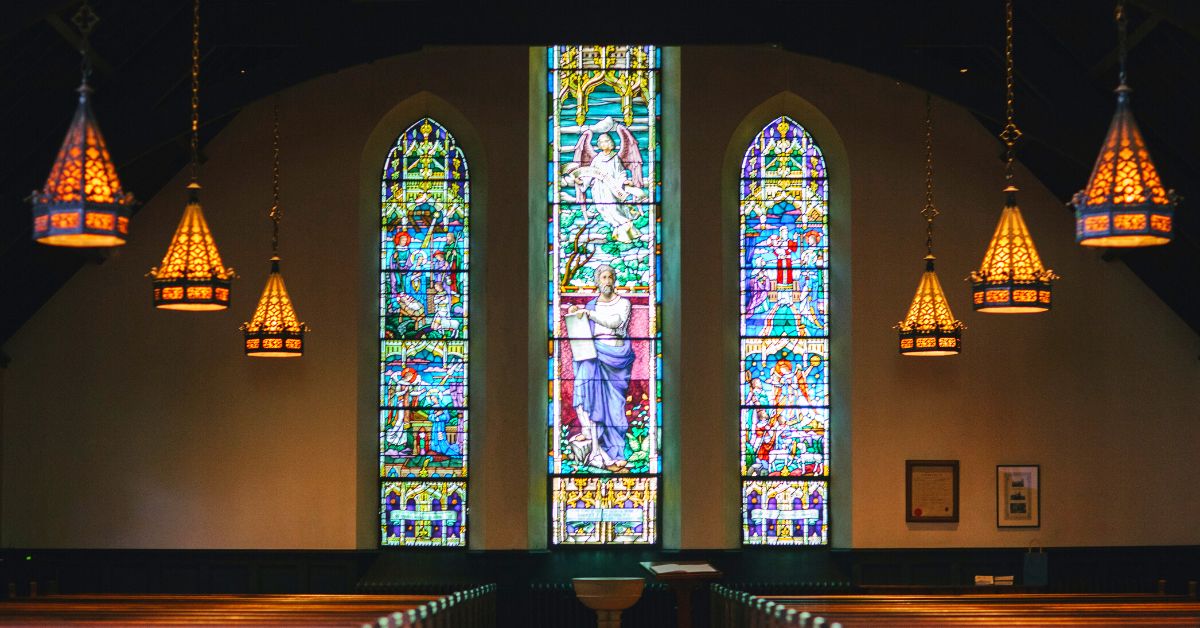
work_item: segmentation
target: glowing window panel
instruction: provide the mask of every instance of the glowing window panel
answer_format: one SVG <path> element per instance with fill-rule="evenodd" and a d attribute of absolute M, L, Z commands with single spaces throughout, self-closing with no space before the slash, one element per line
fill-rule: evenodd
<path fill-rule="evenodd" d="M 380 532 L 382 546 L 466 546 L 468 455 L 468 330 L 469 184 L 466 158 L 449 132 L 434 119 L 426 118 L 414 122 L 395 142 L 384 163 L 381 181 L 379 414 Z"/>
<path fill-rule="evenodd" d="M 381 537 L 385 546 L 461 546 L 466 533 L 466 481 L 411 480 L 413 481 L 382 482 L 381 517 Z"/>
<path fill-rule="evenodd" d="M 828 483 L 824 481 L 794 480 L 744 480 L 742 484 L 743 543 L 747 545 L 826 545 L 828 541 L 828 512 L 827 501 Z"/>
<path fill-rule="evenodd" d="M 823 476 L 830 457 L 826 444 L 828 431 L 828 410 L 824 408 L 785 408 L 760 407 L 742 409 L 742 474 L 746 476 L 767 477 Z"/>
<path fill-rule="evenodd" d="M 552 527 L 554 536 L 560 544 L 652 544 L 656 537 L 657 484 L 658 478 L 611 475 L 607 477 L 578 475 L 553 477 Z"/>
<path fill-rule="evenodd" d="M 553 544 L 656 544 L 658 485 L 661 469 L 661 387 L 662 359 L 660 323 L 662 226 L 661 221 L 661 147 L 660 50 L 654 46 L 586 45 L 548 47 L 548 115 L 547 178 L 548 222 L 548 456 Z"/>
<path fill-rule="evenodd" d="M 745 545 L 828 545 L 827 489 L 830 475 L 829 368 L 829 195 L 824 156 L 810 134 L 794 120 L 783 115 L 767 124 L 748 146 L 742 163 L 739 189 L 740 243 L 740 446 L 742 497 L 742 540 Z"/>

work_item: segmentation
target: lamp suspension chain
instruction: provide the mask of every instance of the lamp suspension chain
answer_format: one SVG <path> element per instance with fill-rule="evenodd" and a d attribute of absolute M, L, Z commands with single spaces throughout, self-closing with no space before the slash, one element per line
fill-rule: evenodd
<path fill-rule="evenodd" d="M 1126 70 L 1127 48 L 1127 18 L 1124 5 L 1124 0 L 1117 0 L 1114 15 L 1118 31 L 1118 52 L 1119 86 L 1125 86 L 1127 78 Z"/>
<path fill-rule="evenodd" d="M 925 102 L 925 138 L 926 160 L 926 183 L 925 204 L 921 212 L 927 222 L 927 236 L 926 245 L 928 254 L 932 256 L 933 240 L 933 226 L 934 218 L 940 213 L 934 205 L 933 194 L 933 185 L 934 171 L 933 167 L 932 120 L 932 102 L 931 95 L 927 92 Z"/>
<path fill-rule="evenodd" d="M 90 52 L 90 34 L 100 18 L 92 8 L 88 0 L 84 1 L 72 18 L 72 22 L 76 27 L 80 34 L 81 71 L 85 85 L 92 75 L 93 69 Z"/>
<path fill-rule="evenodd" d="M 194 0 L 193 7 L 192 54 L 191 79 L 191 138 L 190 142 L 192 181 L 198 181 L 199 156 L 198 144 L 199 110 L 199 82 L 200 60 L 199 46 L 200 18 L 200 0 Z"/>
<path fill-rule="evenodd" d="M 280 152 L 279 109 L 277 101 L 273 107 L 273 168 L 272 172 L 273 182 L 272 194 L 273 198 L 269 216 L 273 224 L 272 239 L 272 254 L 278 254 L 278 236 L 282 210 L 280 204 L 280 175 L 279 158 Z"/>
<path fill-rule="evenodd" d="M 1011 185 L 1014 178 L 1014 154 L 1015 146 L 1022 134 L 1014 120 L 1014 82 L 1013 59 L 1013 0 L 1006 0 L 1005 17 L 1006 36 L 1005 41 L 1005 78 L 1006 100 L 1006 123 L 998 137 L 1006 144 L 1006 155 L 1005 178 L 1007 184 Z"/>

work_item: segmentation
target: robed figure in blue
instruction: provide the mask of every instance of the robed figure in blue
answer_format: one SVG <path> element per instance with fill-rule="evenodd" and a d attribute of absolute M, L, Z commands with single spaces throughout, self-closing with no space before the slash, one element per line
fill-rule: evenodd
<path fill-rule="evenodd" d="M 596 272 L 599 295 L 589 301 L 583 309 L 573 304 L 566 315 L 589 318 L 595 352 L 595 358 L 573 360 L 574 378 L 573 404 L 585 438 L 592 446 L 584 462 L 590 466 L 619 471 L 627 466 L 624 451 L 629 424 L 626 412 L 626 403 L 635 356 L 632 344 L 627 336 L 632 303 L 615 292 L 615 271 L 610 265 L 600 265 Z"/>

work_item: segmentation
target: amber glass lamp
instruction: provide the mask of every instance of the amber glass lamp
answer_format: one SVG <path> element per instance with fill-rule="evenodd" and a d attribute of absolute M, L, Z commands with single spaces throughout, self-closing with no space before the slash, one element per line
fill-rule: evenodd
<path fill-rule="evenodd" d="M 244 348 L 247 356 L 256 357 L 301 357 L 303 353 L 305 332 L 309 330 L 306 324 L 299 321 L 280 272 L 279 255 L 274 255 L 271 259 L 271 268 L 268 280 L 251 320 L 242 325 L 241 329 L 244 333 Z"/>
<path fill-rule="evenodd" d="M 274 107 L 273 140 L 273 201 L 269 214 L 272 224 L 272 248 L 271 267 L 267 282 L 251 320 L 242 324 L 241 329 L 244 333 L 244 350 L 248 357 L 302 357 L 304 347 L 304 335 L 309 329 L 307 325 L 299 320 L 284 283 L 280 270 L 280 258 L 278 254 L 278 235 L 281 216 L 279 174 L 279 137 L 278 108 Z"/>
<path fill-rule="evenodd" d="M 926 265 L 916 292 L 905 319 L 898 324 L 900 354 L 912 356 L 950 356 L 960 354 L 962 329 L 966 328 L 961 321 L 955 319 L 934 268 L 935 256 L 931 253 L 925 257 Z"/>
<path fill-rule="evenodd" d="M 199 198 L 200 184 L 193 180 L 188 186 L 188 199 L 183 215 L 161 264 L 150 271 L 153 281 L 155 306 L 161 309 L 199 311 L 224 310 L 229 305 L 231 279 L 235 276 L 234 269 L 225 267 L 204 215 Z"/>
<path fill-rule="evenodd" d="M 1018 189 L 1014 182 L 1014 147 L 1021 134 L 1014 120 L 1014 108 L 1012 0 L 1006 1 L 1006 124 L 999 136 L 1006 144 L 1005 189 L 1005 204 L 999 221 L 979 269 L 970 274 L 974 310 L 985 313 L 1037 313 L 1052 309 L 1052 281 L 1059 276 L 1044 266 L 1017 202 Z"/>
<path fill-rule="evenodd" d="M 926 94 L 925 140 L 926 152 L 926 201 L 921 213 L 926 219 L 926 244 L 925 269 L 905 319 L 895 325 L 899 332 L 899 350 L 902 355 L 915 356 L 956 356 L 961 350 L 963 323 L 955 319 L 935 271 L 933 250 L 933 220 L 939 213 L 933 201 L 932 120 L 931 96 Z"/>
<path fill-rule="evenodd" d="M 210 311 L 226 309 L 230 301 L 230 284 L 235 275 L 233 268 L 225 267 L 203 212 L 199 196 L 201 187 L 198 181 L 199 163 L 198 139 L 199 65 L 199 0 L 195 0 L 193 7 L 191 127 L 191 159 L 192 181 L 187 185 L 188 197 L 183 215 L 160 265 L 151 269 L 148 274 L 153 278 L 153 297 L 155 306 L 160 309 L 191 311 Z"/>
<path fill-rule="evenodd" d="M 1076 240 L 1080 245 L 1103 247 L 1140 247 L 1166 244 L 1171 241 L 1174 210 L 1178 199 L 1174 192 L 1164 188 L 1130 108 L 1130 89 L 1126 84 L 1126 21 L 1122 2 L 1118 3 L 1116 13 L 1119 37 L 1119 85 L 1117 89 L 1117 107 L 1106 138 L 1085 188 L 1075 194 L 1072 200 L 1076 213 Z"/>
<path fill-rule="evenodd" d="M 1059 277 L 1051 270 L 1044 267 L 1016 201 L 1017 187 L 1011 184 L 1005 188 L 1006 199 L 1002 214 L 979 269 L 970 274 L 973 291 L 973 306 L 976 311 L 988 313 L 1037 313 L 1051 309 L 1052 281 Z"/>
<path fill-rule="evenodd" d="M 33 238 L 42 244 L 71 247 L 111 247 L 125 244 L 128 233 L 130 215 L 134 199 L 132 194 L 123 191 L 106 144 L 90 104 L 91 87 L 86 83 L 90 72 L 87 37 L 98 18 L 86 2 L 72 19 L 81 32 L 84 73 L 75 114 L 43 189 L 33 193 Z"/>

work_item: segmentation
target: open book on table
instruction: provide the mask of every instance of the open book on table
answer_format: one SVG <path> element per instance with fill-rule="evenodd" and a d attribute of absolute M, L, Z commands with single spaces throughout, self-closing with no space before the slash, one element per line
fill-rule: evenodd
<path fill-rule="evenodd" d="M 649 570 L 656 574 L 679 573 L 717 573 L 717 569 L 706 563 L 693 564 L 663 563 L 656 563 L 648 566 Z"/>

